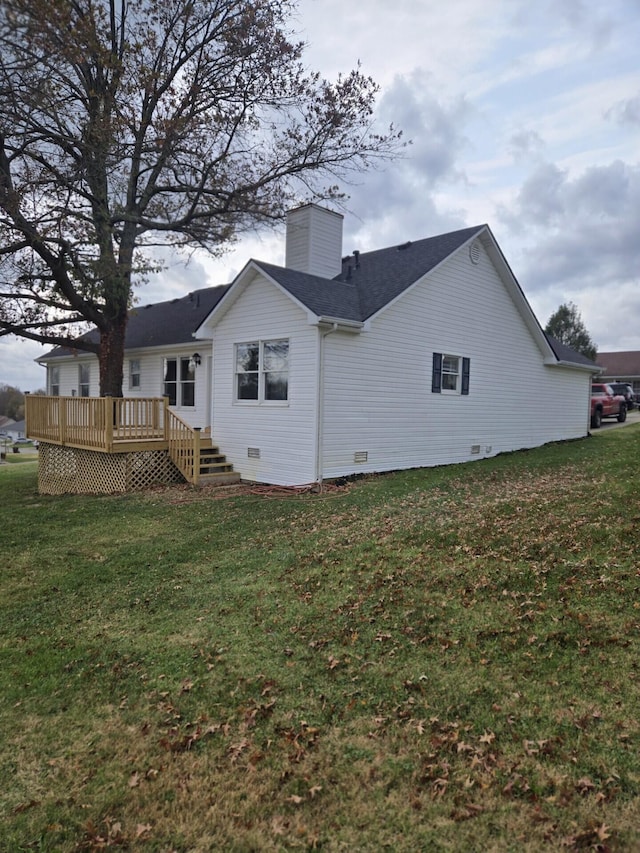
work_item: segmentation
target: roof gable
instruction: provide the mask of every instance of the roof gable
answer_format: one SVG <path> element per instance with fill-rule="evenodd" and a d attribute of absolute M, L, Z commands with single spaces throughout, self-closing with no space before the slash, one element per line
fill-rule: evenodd
<path fill-rule="evenodd" d="M 486 224 L 366 253 L 358 253 L 343 259 L 342 273 L 334 279 L 328 279 L 267 263 L 251 260 L 237 277 L 226 294 L 202 325 L 212 329 L 241 292 L 248 287 L 255 276 L 261 273 L 288 294 L 297 303 L 308 310 L 317 321 L 323 319 L 340 320 L 361 325 L 393 302 L 411 287 L 466 245 L 471 245 L 476 238 L 483 246 L 542 354 L 546 364 L 571 366 L 583 370 L 597 371 L 597 366 L 588 359 L 545 334 L 490 229 Z M 206 336 L 202 328 L 198 336 Z"/>
<path fill-rule="evenodd" d="M 477 226 L 379 250 L 358 254 L 357 262 L 354 256 L 343 259 L 341 274 L 332 280 L 252 259 L 231 284 L 229 292 L 202 325 L 211 328 L 218 322 L 242 290 L 248 286 L 252 279 L 250 272 L 260 272 L 281 288 L 298 303 L 317 318 L 333 318 L 361 324 L 387 306 L 418 280 L 437 266 L 487 226 Z"/>
<path fill-rule="evenodd" d="M 361 290 L 353 281 L 346 281 L 341 278 L 327 279 L 261 262 L 256 265 L 306 308 L 318 317 L 329 316 L 356 321 L 362 321 Z"/>
<path fill-rule="evenodd" d="M 482 230 L 484 226 L 478 226 L 424 239 L 352 256 L 343 259 L 341 274 L 331 281 L 268 264 L 258 263 L 271 277 L 314 313 L 318 316 L 328 316 L 363 322 L 369 319 L 389 304 L 427 273 L 431 271 Z"/>

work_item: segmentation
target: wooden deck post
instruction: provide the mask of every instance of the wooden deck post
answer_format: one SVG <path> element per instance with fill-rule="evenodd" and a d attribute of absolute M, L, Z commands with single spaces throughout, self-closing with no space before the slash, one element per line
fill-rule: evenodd
<path fill-rule="evenodd" d="M 194 427 L 193 450 L 193 484 L 198 487 L 200 480 L 200 457 L 201 435 L 201 427 Z"/>
<path fill-rule="evenodd" d="M 162 399 L 163 411 L 163 415 L 162 419 L 164 439 L 166 441 L 170 440 L 169 398 L 165 396 Z"/>
<path fill-rule="evenodd" d="M 61 445 L 65 445 L 65 441 L 67 430 L 66 416 L 67 414 L 66 403 L 65 399 L 59 397 L 57 398 L 52 398 L 57 401 L 58 415 L 58 431 L 59 429 L 58 440 Z"/>
<path fill-rule="evenodd" d="M 114 407 L 115 401 L 110 395 L 103 397 L 104 403 L 104 417 L 105 439 L 105 445 L 108 453 L 113 451 L 113 433 L 115 408 Z"/>

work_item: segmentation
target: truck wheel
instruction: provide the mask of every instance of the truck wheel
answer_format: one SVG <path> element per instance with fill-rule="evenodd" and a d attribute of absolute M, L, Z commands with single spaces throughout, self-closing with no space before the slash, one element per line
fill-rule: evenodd
<path fill-rule="evenodd" d="M 602 414 L 600 409 L 596 409 L 593 413 L 591 417 L 591 427 L 594 429 L 598 429 L 601 427 L 602 419 Z"/>
<path fill-rule="evenodd" d="M 621 405 L 618 417 L 617 419 L 619 423 L 623 423 L 626 421 L 627 415 L 627 410 L 626 405 Z"/>

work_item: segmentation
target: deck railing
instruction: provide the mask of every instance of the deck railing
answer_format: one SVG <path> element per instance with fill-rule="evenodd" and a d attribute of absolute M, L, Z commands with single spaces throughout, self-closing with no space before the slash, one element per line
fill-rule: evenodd
<path fill-rule="evenodd" d="M 105 453 L 120 453 L 134 450 L 164 449 L 188 482 L 197 485 L 200 481 L 200 429 L 194 429 L 170 409 L 167 398 L 55 397 L 28 395 L 25 399 L 26 435 L 32 439 L 52 444 Z"/>
<path fill-rule="evenodd" d="M 167 432 L 169 456 L 188 482 L 198 485 L 200 478 L 200 430 L 191 427 L 171 410 L 167 409 L 166 413 L 167 421 Z"/>
<path fill-rule="evenodd" d="M 26 432 L 30 438 L 62 445 L 112 452 L 118 442 L 144 441 L 166 439 L 166 429 L 168 405 L 165 398 L 59 397 L 48 397 L 29 394 L 26 398 Z"/>

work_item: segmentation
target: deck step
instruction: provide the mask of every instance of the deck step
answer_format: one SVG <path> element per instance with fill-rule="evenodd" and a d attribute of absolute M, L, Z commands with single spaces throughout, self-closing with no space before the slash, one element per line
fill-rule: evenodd
<path fill-rule="evenodd" d="M 234 471 L 232 463 L 228 462 L 225 455 L 221 453 L 218 447 L 205 440 L 200 447 L 199 474 L 199 479 L 201 483 L 217 484 L 225 484 L 236 483 L 240 481 L 240 475 Z"/>
<path fill-rule="evenodd" d="M 219 485 L 229 485 L 238 483 L 241 481 L 241 477 L 239 473 L 232 470 L 229 471 L 216 473 L 200 474 L 200 484 Z"/>

